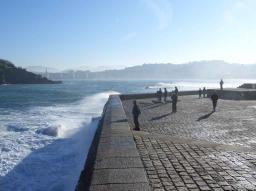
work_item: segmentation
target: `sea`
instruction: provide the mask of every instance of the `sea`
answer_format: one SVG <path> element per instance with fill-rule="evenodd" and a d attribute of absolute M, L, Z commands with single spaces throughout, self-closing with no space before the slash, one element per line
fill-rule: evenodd
<path fill-rule="evenodd" d="M 71 81 L 65 81 L 61 84 L 35 85 L 0 85 L 0 191 L 72 191 L 74 190 L 85 161 L 100 118 L 102 114 L 102 110 L 110 94 L 129 93 L 140 93 L 155 92 L 160 88 L 167 88 L 168 91 L 173 91 L 175 86 L 180 90 L 197 90 L 204 87 L 209 88 L 218 88 L 220 79 L 204 80 L 148 80 L 110 81 L 97 80 Z M 224 87 L 237 87 L 244 83 L 256 83 L 256 80 L 250 79 L 224 79 Z"/>

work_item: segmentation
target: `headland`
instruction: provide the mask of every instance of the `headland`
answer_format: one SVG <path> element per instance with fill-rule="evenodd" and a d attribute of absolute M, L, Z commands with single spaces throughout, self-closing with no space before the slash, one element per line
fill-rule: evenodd
<path fill-rule="evenodd" d="M 3 84 L 58 84 L 62 82 L 60 81 L 53 81 L 41 76 L 42 75 L 35 74 L 31 72 L 29 72 L 22 68 L 18 67 L 17 67 L 12 63 L 11 62 L 6 60 L 0 59 L 0 85 Z"/>

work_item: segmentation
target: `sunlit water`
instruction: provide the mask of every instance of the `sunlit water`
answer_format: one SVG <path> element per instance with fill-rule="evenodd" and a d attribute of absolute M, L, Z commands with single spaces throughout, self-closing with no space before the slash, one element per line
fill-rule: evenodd
<path fill-rule="evenodd" d="M 185 90 L 198 89 L 199 87 L 214 88 L 219 87 L 218 80 L 210 80 L 206 81 L 200 80 L 151 81 L 67 81 L 62 84 L 48 85 L 4 85 L 0 86 L 0 190 L 6 191 L 13 190 L 41 190 L 56 191 L 63 190 L 70 191 L 74 189 L 85 161 L 87 153 L 104 106 L 110 94 L 126 93 L 154 92 L 159 88 L 167 87 L 170 92 L 176 86 L 181 90 Z M 245 82 L 256 82 L 256 80 L 224 80 L 224 87 L 236 87 Z"/>

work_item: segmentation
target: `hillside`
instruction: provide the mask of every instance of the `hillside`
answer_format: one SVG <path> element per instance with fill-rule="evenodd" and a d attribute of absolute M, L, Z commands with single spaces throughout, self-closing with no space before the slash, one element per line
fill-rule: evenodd
<path fill-rule="evenodd" d="M 49 73 L 48 75 L 50 79 L 122 79 L 126 80 L 129 79 L 208 79 L 231 78 L 256 78 L 256 64 L 250 65 L 232 64 L 222 61 L 216 60 L 211 61 L 202 61 L 194 62 L 183 64 L 146 64 L 130 67 L 124 69 L 116 70 L 107 70 L 99 72 L 83 71 L 70 71 L 59 73 Z"/>
<path fill-rule="evenodd" d="M 22 68 L 19 68 L 15 67 L 15 65 L 10 62 L 6 60 L 0 59 L 0 84 L 6 84 L 4 83 L 11 84 L 49 84 L 60 83 L 48 79 L 39 75 L 29 72 Z"/>

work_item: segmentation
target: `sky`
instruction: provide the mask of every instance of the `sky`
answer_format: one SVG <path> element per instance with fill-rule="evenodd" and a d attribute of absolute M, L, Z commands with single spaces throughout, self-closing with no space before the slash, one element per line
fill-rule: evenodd
<path fill-rule="evenodd" d="M 0 58 L 9 60 L 20 67 L 35 66 L 43 66 L 61 69 L 80 68 L 116 68 L 149 63 L 171 63 L 178 64 L 192 61 L 207 60 L 224 60 L 231 63 L 251 64 L 256 62 L 256 15 L 256 0 L 251 0 L 0 0 Z"/>

